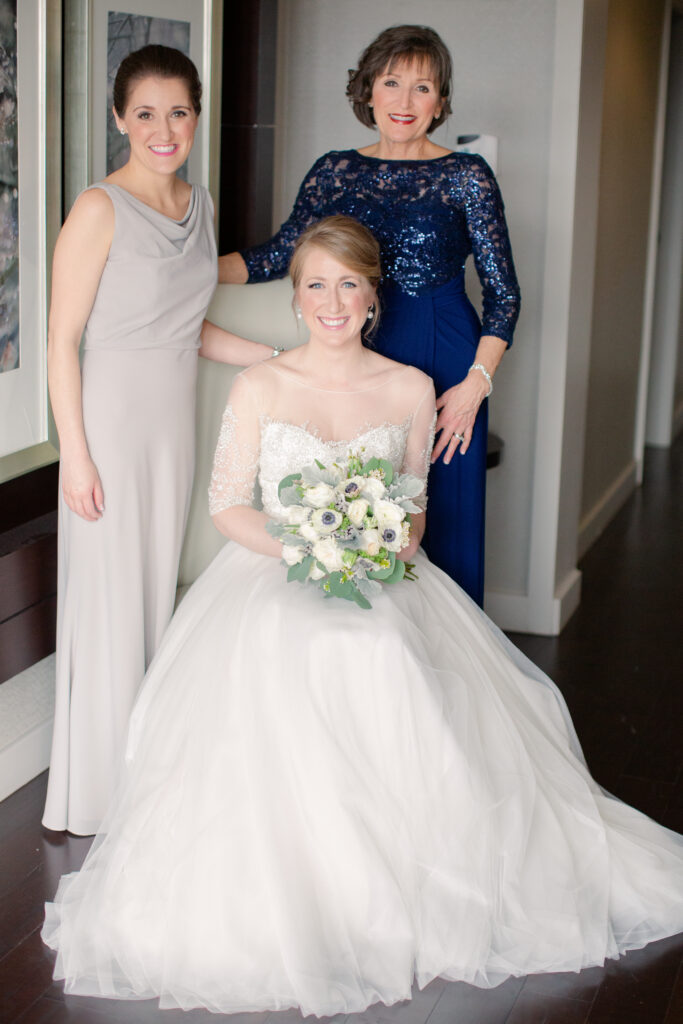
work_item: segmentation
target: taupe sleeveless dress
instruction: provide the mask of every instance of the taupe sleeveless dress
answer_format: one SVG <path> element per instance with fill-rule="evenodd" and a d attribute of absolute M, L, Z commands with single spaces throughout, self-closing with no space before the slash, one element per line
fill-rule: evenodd
<path fill-rule="evenodd" d="M 197 355 L 201 325 L 216 283 L 217 269 L 212 200 L 204 187 L 193 186 L 187 214 L 179 222 L 164 216 L 115 184 L 93 185 L 107 192 L 115 211 L 114 237 L 86 329 L 82 373 L 83 413 L 87 443 L 103 485 L 106 512 L 98 522 L 87 522 L 69 510 L 60 493 L 56 708 L 48 792 L 43 824 L 50 829 L 89 834 L 96 832 L 109 800 L 129 714 L 139 686 L 173 611 L 178 565 L 193 476 Z"/>

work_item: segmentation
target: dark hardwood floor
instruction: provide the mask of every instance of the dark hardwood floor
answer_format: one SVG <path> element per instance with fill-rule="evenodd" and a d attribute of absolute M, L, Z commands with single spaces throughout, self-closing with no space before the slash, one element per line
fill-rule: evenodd
<path fill-rule="evenodd" d="M 670 452 L 648 451 L 644 484 L 583 560 L 583 603 L 559 639 L 513 636 L 514 641 L 557 681 L 567 699 L 591 769 L 602 785 L 676 830 L 683 831 L 683 782 L 681 743 L 683 729 L 683 439 Z M 61 985 L 51 982 L 52 956 L 42 945 L 39 936 L 44 900 L 52 898 L 60 875 L 81 865 L 90 840 L 47 833 L 39 826 L 46 780 L 42 775 L 0 805 L 0 1022 L 30 1024 L 81 1024 L 229 1021 L 233 1024 L 297 1024 L 302 1018 L 296 1012 L 244 1014 L 223 1017 L 203 1012 L 159 1011 L 152 1002 L 133 1003 L 64 996 Z M 510 980 L 493 991 L 435 981 L 408 1003 L 342 1018 L 349 1024 L 557 1024 L 683 1024 L 683 936 L 674 937 L 580 974 L 542 975 Z"/>

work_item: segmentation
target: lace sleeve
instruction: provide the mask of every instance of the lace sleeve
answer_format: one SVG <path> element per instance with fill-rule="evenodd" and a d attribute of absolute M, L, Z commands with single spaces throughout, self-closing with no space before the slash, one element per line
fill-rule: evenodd
<path fill-rule="evenodd" d="M 242 373 L 236 377 L 230 392 L 229 400 L 223 415 L 215 453 L 209 490 L 209 511 L 212 516 L 235 505 L 252 506 L 255 484 L 259 465 L 260 433 L 259 421 L 248 383 Z"/>
<path fill-rule="evenodd" d="M 483 159 L 475 158 L 472 162 L 465 187 L 466 191 L 465 212 L 475 264 L 482 286 L 482 333 L 499 337 L 511 345 L 514 328 L 519 314 L 520 294 L 511 250 L 502 197 L 497 183 L 492 171 Z"/>
<path fill-rule="evenodd" d="M 425 488 L 421 495 L 414 499 L 415 503 L 425 511 L 427 504 L 426 488 L 434 439 L 436 418 L 435 393 L 433 382 L 429 381 L 413 413 L 401 472 L 412 474 L 422 480 Z"/>
<path fill-rule="evenodd" d="M 310 224 L 324 216 L 321 181 L 319 176 L 326 157 L 321 157 L 308 172 L 301 185 L 291 214 L 272 238 L 262 244 L 240 252 L 247 266 L 249 283 L 264 281 L 285 276 L 287 272 L 295 242 L 299 236 Z"/>

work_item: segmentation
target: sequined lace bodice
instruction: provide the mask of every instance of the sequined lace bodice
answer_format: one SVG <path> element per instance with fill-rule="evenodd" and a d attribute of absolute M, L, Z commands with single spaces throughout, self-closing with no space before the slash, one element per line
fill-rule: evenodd
<path fill-rule="evenodd" d="M 270 518 L 278 519 L 283 517 L 283 507 L 278 498 L 278 485 L 283 478 L 317 459 L 324 465 L 328 465 L 352 452 L 361 453 L 364 460 L 374 457 L 386 459 L 391 462 L 396 471 L 400 471 L 404 462 L 410 419 L 401 424 L 386 423 L 369 429 L 350 440 L 326 441 L 304 425 L 300 426 L 263 417 L 261 428 L 261 446 L 258 477 L 261 490 L 263 508 Z"/>
<path fill-rule="evenodd" d="M 354 451 L 365 460 L 375 457 L 389 460 L 398 472 L 409 472 L 426 483 L 434 437 L 435 407 L 434 390 L 431 380 L 415 368 L 395 365 L 379 384 L 360 391 L 339 391 L 317 388 L 264 362 L 242 372 L 234 382 L 224 414 L 216 448 L 209 495 L 209 508 L 212 515 L 235 506 L 249 506 L 255 503 L 255 484 L 260 486 L 262 508 L 270 518 L 282 517 L 283 508 L 278 499 L 278 487 L 282 479 L 317 460 L 326 466 Z"/>
<path fill-rule="evenodd" d="M 347 214 L 366 224 L 380 243 L 384 284 L 396 286 L 412 297 L 432 292 L 462 273 L 468 255 L 472 253 L 482 285 L 483 303 L 482 331 L 510 342 L 519 311 L 519 292 L 500 192 L 490 168 L 479 155 L 454 153 L 432 160 L 382 160 L 351 150 L 329 152 L 315 163 L 303 181 L 291 215 L 272 240 L 242 252 L 252 282 L 281 277 L 286 273 L 296 239 L 309 224 L 331 214 Z"/>

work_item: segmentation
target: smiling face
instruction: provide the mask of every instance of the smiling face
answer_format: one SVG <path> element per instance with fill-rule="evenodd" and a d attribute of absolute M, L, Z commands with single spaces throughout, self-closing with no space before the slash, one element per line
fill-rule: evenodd
<path fill-rule="evenodd" d="M 376 124 L 383 140 L 395 144 L 408 144 L 417 142 L 425 137 L 434 119 L 439 117 L 442 104 L 441 96 L 430 65 L 426 62 L 398 62 L 391 70 L 387 69 L 374 80 L 372 91 L 371 104 Z"/>
<path fill-rule="evenodd" d="M 157 173 L 174 174 L 185 161 L 191 150 L 197 123 L 197 116 L 192 105 L 186 83 L 182 79 L 148 76 L 132 83 L 128 94 L 125 112 L 122 117 L 114 113 L 117 127 L 124 130 L 129 137 L 132 160 Z"/>
<path fill-rule="evenodd" d="M 368 318 L 368 310 L 376 304 L 376 294 L 366 277 L 341 263 L 321 247 L 311 246 L 303 260 L 301 276 L 296 292 L 296 299 L 301 310 L 303 318 L 311 333 L 311 338 L 338 347 L 345 345 L 361 344 L 361 331 Z"/>

